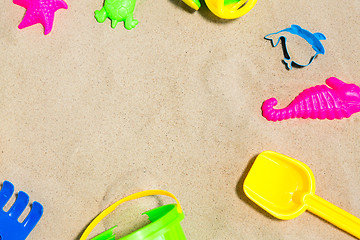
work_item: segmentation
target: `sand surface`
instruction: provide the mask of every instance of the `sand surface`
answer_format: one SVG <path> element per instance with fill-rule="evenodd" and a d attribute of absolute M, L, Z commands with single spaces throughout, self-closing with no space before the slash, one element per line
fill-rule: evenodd
<path fill-rule="evenodd" d="M 102 24 L 95 22 L 93 11 L 101 8 L 102 1 L 68 1 L 69 9 L 56 12 L 53 31 L 47 36 L 43 36 L 43 27 L 39 24 L 23 30 L 16 29 L 26 10 L 8 1 L 3 1 L 0 25 L 0 181 L 9 180 L 15 185 L 16 191 L 22 190 L 28 193 L 32 201 L 40 201 L 45 209 L 43 218 L 27 239 L 32 240 L 47 240 L 51 239 L 76 240 L 91 220 L 106 206 L 129 194 L 148 189 L 163 189 L 174 193 L 179 199 L 186 215 L 182 225 L 188 240 L 279 239 L 354 239 L 308 212 L 291 221 L 276 220 L 252 203 L 243 193 L 242 186 L 245 177 L 256 156 L 264 150 L 273 150 L 305 162 L 313 171 L 317 185 L 317 194 L 360 218 L 360 156 L 359 152 L 360 126 L 360 112 L 349 119 L 330 121 L 296 119 L 276 123 L 268 122 L 261 114 L 262 101 L 275 96 L 283 108 L 303 90 L 312 86 L 325 83 L 326 78 L 334 76 L 346 82 L 360 84 L 360 1 L 330 0 L 304 1 L 286 0 L 270 1 L 260 0 L 251 12 L 237 20 L 225 21 L 217 18 L 204 6 L 197 12 L 192 12 L 179 0 L 138 0 L 135 13 L 140 25 L 129 32 L 120 22 L 116 29 L 111 29 L 109 19 Z M 309 67 L 288 71 L 282 62 L 283 52 L 280 47 L 273 48 L 263 36 L 291 26 L 297 24 L 313 32 L 321 32 L 328 38 L 323 43 L 326 50 L 325 55 L 319 55 Z M 118 223 L 120 236 L 145 223 L 137 213 L 172 201 L 168 198 L 152 197 L 125 205 L 98 226 L 96 234 Z"/>

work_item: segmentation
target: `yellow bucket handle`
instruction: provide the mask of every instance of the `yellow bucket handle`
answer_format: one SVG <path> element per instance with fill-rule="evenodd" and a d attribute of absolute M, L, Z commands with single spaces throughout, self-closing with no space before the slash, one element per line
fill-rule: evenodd
<path fill-rule="evenodd" d="M 148 196 L 158 195 L 162 195 L 170 197 L 174 199 L 177 203 L 177 209 L 179 213 L 183 213 L 182 212 L 181 206 L 178 200 L 172 193 L 162 190 L 147 190 L 145 191 L 139 192 L 126 197 L 116 202 L 107 208 L 96 217 L 88 226 L 83 233 L 80 239 L 81 240 L 86 240 L 86 239 L 99 222 L 112 212 L 121 204 L 125 202 L 129 201 Z"/>

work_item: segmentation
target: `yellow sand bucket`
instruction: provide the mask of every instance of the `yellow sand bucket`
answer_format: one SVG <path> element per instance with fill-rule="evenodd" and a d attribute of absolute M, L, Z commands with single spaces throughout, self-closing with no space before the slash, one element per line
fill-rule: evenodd
<path fill-rule="evenodd" d="M 217 16 L 224 19 L 233 19 L 238 18 L 244 15 L 250 11 L 255 5 L 257 1 L 258 0 L 205 0 L 206 5 L 207 5 L 211 12 L 212 12 Z M 201 4 L 199 0 L 183 0 L 184 4 L 185 3 L 192 8 L 196 10 L 200 8 Z"/>

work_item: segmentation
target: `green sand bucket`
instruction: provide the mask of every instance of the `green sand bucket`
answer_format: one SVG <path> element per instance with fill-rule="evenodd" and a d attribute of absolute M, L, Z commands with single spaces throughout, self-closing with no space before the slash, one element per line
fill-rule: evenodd
<path fill-rule="evenodd" d="M 170 204 L 168 205 L 162 206 L 143 213 L 144 214 L 148 215 L 149 219 L 151 223 L 140 229 L 126 236 L 119 239 L 120 240 L 137 240 L 141 239 L 146 240 L 186 240 L 185 236 L 180 223 L 184 218 L 184 214 L 178 212 L 175 204 Z M 113 232 L 117 225 L 94 238 L 91 240 L 115 240 L 115 235 Z"/>
<path fill-rule="evenodd" d="M 179 202 L 173 194 L 162 190 L 150 190 L 137 193 L 120 200 L 112 205 L 97 216 L 90 224 L 84 232 L 80 240 L 86 240 L 87 237 L 96 225 L 106 216 L 113 211 L 114 211 L 117 206 L 125 202 L 146 196 L 157 195 L 163 195 L 171 197 L 176 200 L 177 204 L 171 204 L 162 206 L 143 213 L 147 215 L 151 223 L 130 234 L 117 240 L 187 240 L 180 224 L 180 222 L 184 219 L 184 215 L 181 209 Z M 90 240 L 115 240 L 115 235 L 113 232 L 117 226 L 115 226 Z"/>

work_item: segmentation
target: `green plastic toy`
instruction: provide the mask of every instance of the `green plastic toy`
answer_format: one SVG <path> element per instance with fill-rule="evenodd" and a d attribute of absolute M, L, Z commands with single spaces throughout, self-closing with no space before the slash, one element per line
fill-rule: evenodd
<path fill-rule="evenodd" d="M 133 13 L 135 8 L 136 0 L 105 0 L 103 8 L 100 10 L 96 10 L 95 13 L 95 17 L 96 19 L 99 23 L 103 23 L 108 17 L 111 21 L 111 25 L 113 29 L 117 26 L 118 22 L 124 21 L 124 25 L 126 29 L 130 30 L 134 28 L 135 28 L 139 21 L 133 18 Z"/>
<path fill-rule="evenodd" d="M 113 233 L 114 229 L 118 226 L 115 226 L 110 229 L 100 234 L 94 238 L 90 239 L 93 240 L 115 240 L 115 234 Z"/>
<path fill-rule="evenodd" d="M 117 240 L 186 240 L 185 236 L 180 223 L 184 218 L 184 214 L 178 212 L 176 204 L 169 204 L 156 208 L 142 214 L 147 214 L 151 223 L 140 229 L 126 236 Z M 104 232 L 92 239 L 93 240 L 115 240 L 115 235 L 113 232 L 117 226 L 114 227 Z"/>

